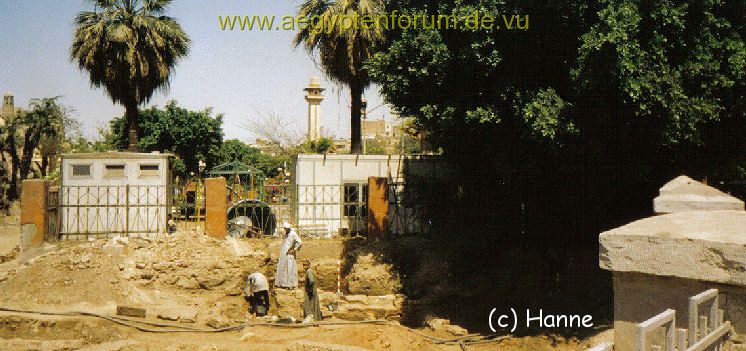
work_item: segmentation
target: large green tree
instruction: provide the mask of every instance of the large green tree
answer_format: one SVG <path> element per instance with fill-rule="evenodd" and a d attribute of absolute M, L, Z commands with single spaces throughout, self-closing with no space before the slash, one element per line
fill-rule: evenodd
<path fill-rule="evenodd" d="M 679 1 L 623 0 L 576 1 L 458 0 L 406 0 L 389 2 L 389 11 L 412 14 L 472 14 L 475 10 L 496 14 L 498 30 L 447 29 L 392 31 L 367 66 L 369 75 L 400 116 L 413 117 L 416 127 L 457 166 L 458 174 L 449 185 L 438 187 L 437 199 L 424 198 L 435 233 L 443 233 L 443 245 L 462 245 L 450 259 L 463 281 L 477 282 L 484 277 L 508 277 L 505 292 L 495 286 L 489 300 L 527 298 L 542 292 L 536 299 L 566 298 L 559 306 L 571 306 L 573 301 L 609 301 L 610 294 L 590 297 L 611 280 L 590 268 L 598 260 L 597 233 L 651 214 L 652 201 L 661 185 L 683 172 L 698 179 L 709 178 L 711 184 L 746 178 L 746 158 L 741 150 L 746 149 L 746 66 L 746 4 L 742 1 L 687 0 Z M 501 15 L 514 16 L 529 16 L 530 25 L 526 30 L 507 29 Z M 572 266 L 584 271 L 583 281 L 598 282 L 578 285 Z M 496 255 L 473 254 L 474 250 Z M 529 285 L 533 291 L 520 291 Z"/>
<path fill-rule="evenodd" d="M 741 136 L 746 132 L 745 83 L 746 4 L 738 1 L 691 0 L 680 2 L 657 2 L 645 0 L 561 1 L 429 1 L 409 0 L 392 2 L 389 9 L 411 14 L 470 14 L 478 11 L 495 15 L 500 30 L 442 29 L 391 32 L 387 42 L 367 65 L 368 72 L 386 98 L 402 116 L 413 116 L 417 127 L 428 133 L 435 147 L 441 147 L 472 178 L 493 180 L 495 195 L 516 206 L 531 198 L 528 204 L 553 201 L 550 195 L 585 194 L 571 199 L 600 213 L 632 216 L 635 207 L 640 214 L 663 181 L 681 173 L 724 180 L 743 179 L 746 160 L 738 150 L 746 146 Z M 502 16 L 510 20 L 513 15 L 530 17 L 530 25 L 526 30 L 507 29 Z M 555 218 L 560 211 L 574 212 L 575 206 L 552 208 Z M 547 196 L 532 198 L 535 191 Z"/>
<path fill-rule="evenodd" d="M 223 141 L 220 151 L 220 163 L 224 163 L 238 161 L 255 167 L 261 170 L 266 176 L 276 176 L 278 167 L 283 167 L 284 162 L 287 163 L 290 159 L 279 156 L 274 156 L 262 153 L 259 149 L 248 145 L 240 140 L 234 139 Z"/>
<path fill-rule="evenodd" d="M 94 5 L 94 10 L 80 12 L 75 19 L 76 26 L 70 51 L 71 60 L 77 63 L 80 69 L 88 72 L 91 84 L 96 87 L 103 87 L 113 101 L 125 107 L 129 138 L 128 150 L 138 152 L 138 106 L 148 101 L 156 91 L 169 88 L 169 80 L 178 61 L 188 54 L 190 39 L 176 20 L 164 14 L 171 0 L 87 0 Z"/>
<path fill-rule="evenodd" d="M 377 26 L 371 26 L 363 25 L 362 20 L 368 16 L 372 19 L 383 13 L 384 5 L 383 0 L 305 0 L 301 5 L 298 15 L 310 19 L 316 19 L 316 23 L 300 29 L 295 38 L 295 45 L 305 47 L 311 54 L 318 52 L 322 68 L 328 77 L 335 81 L 348 86 L 350 90 L 351 106 L 350 120 L 351 126 L 351 153 L 362 153 L 362 146 L 361 117 L 362 113 L 362 97 L 364 90 L 370 83 L 367 71 L 364 65 L 374 52 L 374 47 L 384 39 L 384 28 Z M 344 17 L 347 21 L 335 21 Z M 349 23 L 348 27 L 342 23 Z M 325 23 L 326 27 L 320 25 Z"/>
<path fill-rule="evenodd" d="M 145 152 L 158 151 L 172 153 L 178 157 L 174 165 L 175 174 L 183 176 L 191 172 L 198 173 L 198 160 L 206 161 L 208 169 L 220 163 L 221 159 L 220 155 L 223 138 L 222 124 L 223 114 L 213 115 L 211 108 L 200 111 L 191 111 L 177 105 L 176 101 L 170 101 L 164 108 L 152 107 L 139 111 L 140 117 L 138 125 L 138 132 L 141 137 L 138 142 L 139 149 Z M 131 144 L 128 131 L 128 121 L 126 117 L 121 117 L 113 120 L 111 126 L 114 142 L 118 149 L 122 149 Z"/>

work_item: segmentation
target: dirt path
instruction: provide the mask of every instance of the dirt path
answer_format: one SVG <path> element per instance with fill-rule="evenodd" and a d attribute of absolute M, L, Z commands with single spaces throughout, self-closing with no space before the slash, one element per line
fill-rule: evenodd
<path fill-rule="evenodd" d="M 17 254 L 20 241 L 19 222 L 18 217 L 14 216 L 10 217 L 0 216 L 0 263 L 8 261 L 14 258 Z"/>
<path fill-rule="evenodd" d="M 136 350 L 181 351 L 191 350 L 230 351 L 246 350 L 279 351 L 382 351 L 396 350 L 431 351 L 461 351 L 461 346 L 437 344 L 425 336 L 452 339 L 428 330 L 413 330 L 399 326 L 362 324 L 354 325 L 327 325 L 298 328 L 255 326 L 239 330 L 219 333 L 152 333 L 139 331 L 91 317 L 62 317 L 15 313 L 0 313 L 0 349 L 14 351 L 35 349 L 57 351 L 67 350 L 132 351 Z M 530 336 L 518 338 L 507 338 L 494 343 L 467 346 L 467 350 L 480 351 L 494 350 L 499 351 L 579 351 L 589 347 L 591 343 L 551 336 Z"/>

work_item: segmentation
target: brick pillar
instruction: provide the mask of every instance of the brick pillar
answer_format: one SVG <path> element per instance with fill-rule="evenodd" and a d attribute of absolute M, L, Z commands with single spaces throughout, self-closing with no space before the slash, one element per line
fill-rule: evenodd
<path fill-rule="evenodd" d="M 24 249 L 31 246 L 38 246 L 42 244 L 46 235 L 47 225 L 47 206 L 48 184 L 45 180 L 32 179 L 22 181 L 21 204 L 21 216 L 20 220 L 21 228 L 21 248 Z"/>
<path fill-rule="evenodd" d="M 205 180 L 205 230 L 208 235 L 220 239 L 226 238 L 227 230 L 227 187 L 225 178 L 221 177 L 209 178 Z"/>
<path fill-rule="evenodd" d="M 387 232 L 387 221 L 389 204 L 387 195 L 388 191 L 387 178 L 369 177 L 368 182 L 368 194 L 367 203 L 368 213 L 367 234 L 369 240 L 375 240 L 379 238 L 383 238 Z"/>

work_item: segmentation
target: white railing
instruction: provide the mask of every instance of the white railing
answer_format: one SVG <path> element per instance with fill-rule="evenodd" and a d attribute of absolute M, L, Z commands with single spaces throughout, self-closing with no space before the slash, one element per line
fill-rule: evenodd
<path fill-rule="evenodd" d="M 718 289 L 711 289 L 689 298 L 688 313 L 688 329 L 676 328 L 676 310 L 669 309 L 662 313 L 637 325 L 637 338 L 636 351 L 706 351 L 720 351 L 725 340 L 725 336 L 731 329 L 731 323 L 724 320 L 724 312 L 719 307 Z M 660 328 L 665 328 L 665 335 L 662 346 L 648 340 L 648 336 Z M 701 315 L 703 308 L 699 307 L 706 307 L 706 315 Z"/>

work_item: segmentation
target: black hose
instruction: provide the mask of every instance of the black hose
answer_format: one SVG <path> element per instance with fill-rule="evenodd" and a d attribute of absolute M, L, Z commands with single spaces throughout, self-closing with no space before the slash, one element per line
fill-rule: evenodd
<path fill-rule="evenodd" d="M 394 326 L 405 329 L 426 339 L 435 344 L 452 345 L 467 345 L 497 342 L 510 337 L 510 335 L 501 336 L 496 338 L 477 334 L 472 334 L 453 339 L 443 339 L 427 335 L 418 331 L 396 323 L 384 320 L 348 321 L 335 321 L 300 323 L 293 324 L 261 322 L 248 322 L 222 328 L 207 329 L 167 323 L 159 323 L 113 316 L 108 316 L 92 312 L 78 311 L 66 311 L 62 312 L 16 309 L 0 306 L 0 312 L 5 312 L 31 314 L 50 316 L 65 316 L 70 317 L 79 316 L 99 318 L 117 324 L 136 329 L 143 332 L 162 333 L 177 333 L 181 332 L 204 333 L 216 333 L 240 330 L 249 327 L 258 327 L 263 326 L 281 328 L 301 328 L 331 325 L 346 325 L 369 324 Z M 142 325 L 158 328 L 149 328 Z"/>

